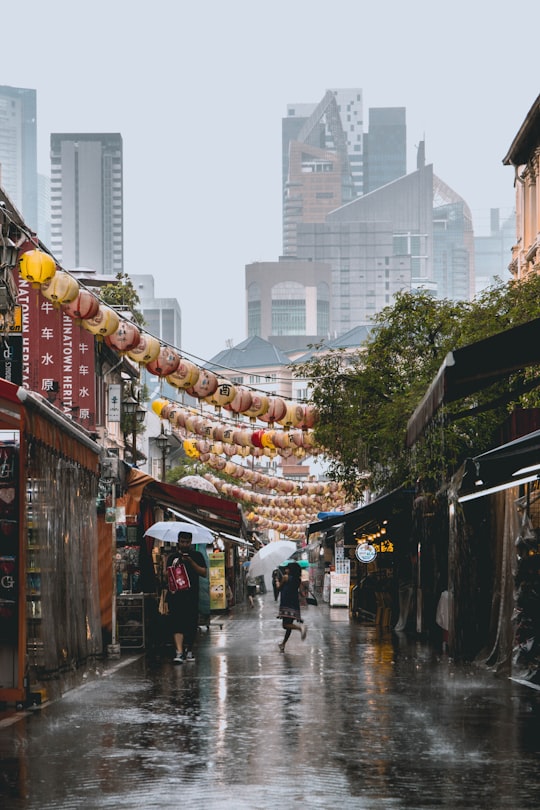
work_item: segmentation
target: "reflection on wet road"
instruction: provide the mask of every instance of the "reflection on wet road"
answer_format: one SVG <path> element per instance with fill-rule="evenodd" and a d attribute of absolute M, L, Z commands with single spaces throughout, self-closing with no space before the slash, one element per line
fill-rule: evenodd
<path fill-rule="evenodd" d="M 255 610 L 236 606 L 222 626 L 200 635 L 195 663 L 174 667 L 171 650 L 132 659 L 112 672 L 89 677 L 85 685 L 13 724 L 0 727 L 0 802 L 4 808 L 172 808 L 185 804 L 193 808 L 352 808 L 368 809 L 473 808 L 536 808 L 540 748 L 539 693 L 505 679 L 454 664 L 418 641 L 350 622 L 346 611 L 322 605 L 305 611 L 309 631 L 305 643 L 294 633 L 283 655 L 276 648 L 282 634 L 271 593 L 257 598 Z"/>

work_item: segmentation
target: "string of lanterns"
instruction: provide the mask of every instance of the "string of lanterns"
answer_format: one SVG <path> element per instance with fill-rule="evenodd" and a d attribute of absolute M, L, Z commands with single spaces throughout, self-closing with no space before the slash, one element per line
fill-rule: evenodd
<path fill-rule="evenodd" d="M 146 368 L 149 373 L 164 379 L 174 387 L 213 406 L 218 412 L 222 408 L 234 414 L 240 414 L 269 423 L 276 422 L 286 427 L 312 428 L 318 419 L 314 405 L 289 402 L 281 397 L 267 396 L 245 386 L 235 385 L 211 371 L 198 366 L 180 355 L 175 348 L 165 345 L 130 321 L 121 318 L 117 312 L 84 287 L 66 271 L 58 267 L 51 255 L 37 248 L 23 252 L 19 259 L 20 276 L 36 288 L 56 307 L 60 308 L 80 326 L 106 342 L 110 347 Z"/>

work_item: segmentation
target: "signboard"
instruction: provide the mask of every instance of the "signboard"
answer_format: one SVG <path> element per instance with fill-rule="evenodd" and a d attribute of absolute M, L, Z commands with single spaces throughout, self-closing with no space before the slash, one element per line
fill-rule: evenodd
<path fill-rule="evenodd" d="M 357 560 L 363 563 L 369 563 L 373 561 L 377 556 L 377 552 L 375 548 L 371 545 L 367 543 L 361 543 L 356 547 L 355 554 Z"/>
<path fill-rule="evenodd" d="M 350 573 L 344 573 L 330 572 L 330 607 L 348 607 L 349 603 L 349 597 Z"/>
<path fill-rule="evenodd" d="M 121 388 L 120 384 L 111 384 L 108 388 L 108 422 L 115 422 L 119 423 L 121 420 Z"/>
<path fill-rule="evenodd" d="M 225 610 L 227 607 L 225 569 L 225 556 L 224 552 L 218 552 L 209 555 L 209 578 L 210 610 Z"/>
<path fill-rule="evenodd" d="M 11 335 L 8 337 L 4 337 L 3 341 L 0 345 L 0 377 L 16 385 L 22 385 L 23 379 L 23 340 L 22 335 Z"/>

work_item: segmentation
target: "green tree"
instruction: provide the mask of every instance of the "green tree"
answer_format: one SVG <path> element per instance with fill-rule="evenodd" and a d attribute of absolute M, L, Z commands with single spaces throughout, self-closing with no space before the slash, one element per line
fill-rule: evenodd
<path fill-rule="evenodd" d="M 314 434 L 329 460 L 329 477 L 342 482 L 351 496 L 357 496 L 364 488 L 384 493 L 401 484 L 411 484 L 419 477 L 438 485 L 468 455 L 475 455 L 490 447 L 497 427 L 513 407 L 530 403 L 539 390 L 535 385 L 534 371 L 525 371 L 442 410 L 412 451 L 404 449 L 407 422 L 435 376 L 448 352 L 539 316 L 540 312 L 540 276 L 526 282 L 497 284 L 472 303 L 437 300 L 426 293 L 403 292 L 398 294 L 393 305 L 386 308 L 374 318 L 372 331 L 364 346 L 352 356 L 340 351 L 325 353 L 319 348 L 305 364 L 293 367 L 295 375 L 311 381 L 312 399 L 321 415 Z M 532 389 L 526 395 L 520 392 L 528 386 Z"/>
<path fill-rule="evenodd" d="M 145 322 L 144 317 L 139 308 L 140 304 L 140 299 L 136 290 L 129 276 L 126 273 L 118 272 L 115 277 L 116 281 L 103 286 L 100 291 L 100 297 L 103 302 L 113 307 L 123 307 L 129 310 L 132 314 L 133 318 L 133 322 L 140 326 L 144 326 Z"/>

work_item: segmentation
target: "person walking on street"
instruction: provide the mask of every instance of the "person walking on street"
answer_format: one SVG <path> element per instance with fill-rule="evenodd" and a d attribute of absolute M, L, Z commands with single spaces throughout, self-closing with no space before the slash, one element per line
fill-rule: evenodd
<path fill-rule="evenodd" d="M 189 578 L 189 587 L 172 592 L 168 590 L 167 599 L 172 633 L 176 651 L 174 664 L 182 664 L 186 661 L 195 661 L 193 647 L 198 628 L 199 610 L 199 577 L 207 577 L 207 566 L 203 555 L 192 546 L 193 533 L 181 530 L 178 534 L 178 550 L 170 554 L 167 560 L 167 567 L 175 565 L 175 561 L 184 564 Z"/>
<path fill-rule="evenodd" d="M 302 622 L 300 610 L 299 592 L 301 584 L 301 569 L 298 563 L 292 562 L 287 565 L 278 587 L 280 592 L 280 604 L 277 618 L 282 619 L 282 625 L 285 632 L 283 641 L 278 645 L 281 652 L 284 652 L 286 644 L 293 630 L 300 631 L 302 641 L 305 640 L 307 632 L 307 626 Z"/>

